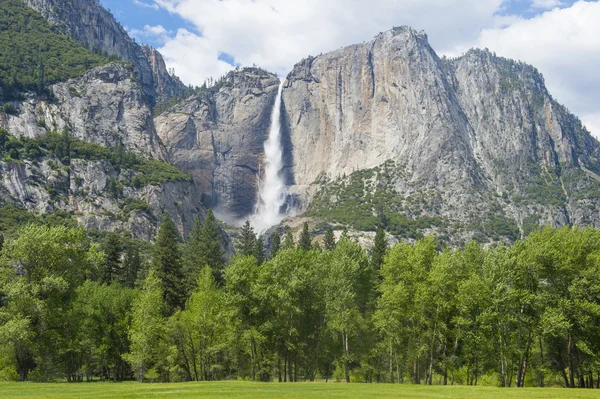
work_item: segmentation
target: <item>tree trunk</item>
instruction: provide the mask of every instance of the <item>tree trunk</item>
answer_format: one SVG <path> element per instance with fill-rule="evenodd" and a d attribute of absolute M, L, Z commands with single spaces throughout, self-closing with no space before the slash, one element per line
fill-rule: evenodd
<path fill-rule="evenodd" d="M 344 364 L 346 382 L 348 383 L 350 382 L 349 369 L 349 354 L 348 337 L 347 333 L 345 331 L 343 332 L 344 348 L 345 355 Z"/>

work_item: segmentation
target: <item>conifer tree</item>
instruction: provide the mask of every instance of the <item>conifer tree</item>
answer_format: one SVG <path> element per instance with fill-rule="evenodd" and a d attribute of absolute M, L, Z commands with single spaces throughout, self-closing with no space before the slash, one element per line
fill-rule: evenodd
<path fill-rule="evenodd" d="M 102 245 L 102 249 L 106 256 L 104 264 L 104 269 L 101 277 L 103 283 L 110 284 L 119 279 L 121 273 L 122 265 L 121 257 L 123 250 L 123 244 L 121 238 L 118 233 L 113 232 L 109 234 L 107 238 Z"/>
<path fill-rule="evenodd" d="M 326 231 L 324 239 L 324 246 L 325 250 L 330 251 L 334 250 L 336 245 L 334 234 L 332 228 L 329 226 Z"/>
<path fill-rule="evenodd" d="M 286 234 L 282 247 L 284 249 L 291 249 L 295 248 L 295 244 L 293 235 L 291 231 L 288 231 Z"/>
<path fill-rule="evenodd" d="M 255 246 L 254 255 L 257 260 L 258 264 L 260 265 L 265 261 L 265 257 L 264 244 L 262 236 L 257 238 L 255 242 Z"/>
<path fill-rule="evenodd" d="M 223 273 L 224 267 L 223 252 L 221 248 L 221 238 L 217 222 L 212 210 L 208 210 L 204 223 L 202 227 L 200 240 L 202 249 L 204 254 L 204 263 L 201 267 L 208 265 L 213 272 L 213 276 L 218 284 L 223 284 Z"/>
<path fill-rule="evenodd" d="M 130 241 L 127 245 L 125 251 L 123 262 L 123 271 L 121 280 L 123 285 L 127 287 L 133 288 L 136 282 L 138 274 L 141 268 L 141 260 L 140 256 L 139 249 L 135 242 Z"/>
<path fill-rule="evenodd" d="M 204 253 L 202 246 L 202 235 L 203 223 L 202 218 L 198 215 L 190 232 L 186 243 L 183 250 L 182 260 L 185 279 L 186 293 L 190 293 L 194 288 L 201 269 L 205 266 Z"/>
<path fill-rule="evenodd" d="M 302 231 L 299 240 L 299 248 L 305 251 L 310 251 L 312 248 L 312 242 L 311 237 L 309 231 L 308 222 L 304 222 Z"/>
<path fill-rule="evenodd" d="M 183 278 L 181 257 L 177 243 L 178 238 L 178 234 L 174 224 L 166 211 L 159 229 L 157 239 L 154 248 L 154 252 L 152 262 L 152 267 L 158 277 L 162 281 L 163 287 L 163 297 L 165 302 L 169 309 L 171 314 L 177 309 L 183 307 L 185 293 L 183 288 Z"/>
<path fill-rule="evenodd" d="M 271 237 L 270 255 L 270 259 L 273 259 L 281 249 L 281 240 L 279 234 L 276 232 L 274 232 Z"/>
<path fill-rule="evenodd" d="M 383 263 L 384 259 L 388 249 L 386 236 L 384 230 L 380 224 L 377 229 L 374 241 L 374 245 L 371 256 L 371 265 L 376 275 L 378 275 L 380 268 Z"/>
<path fill-rule="evenodd" d="M 242 228 L 240 241 L 239 241 L 237 249 L 240 254 L 248 256 L 255 255 L 256 243 L 256 236 L 253 229 L 248 220 L 247 220 Z"/>

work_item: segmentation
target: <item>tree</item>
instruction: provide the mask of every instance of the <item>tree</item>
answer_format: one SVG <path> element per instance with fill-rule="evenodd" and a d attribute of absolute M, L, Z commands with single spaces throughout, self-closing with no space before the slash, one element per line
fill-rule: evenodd
<path fill-rule="evenodd" d="M 264 244 L 262 236 L 261 236 L 256 239 L 255 244 L 255 248 L 254 255 L 257 260 L 258 264 L 261 265 L 265 260 L 265 255 Z"/>
<path fill-rule="evenodd" d="M 333 251 L 335 248 L 336 243 L 335 240 L 333 229 L 329 226 L 328 226 L 325 234 L 324 241 L 324 249 L 328 251 Z"/>
<path fill-rule="evenodd" d="M 342 239 L 338 244 L 333 252 L 328 254 L 329 261 L 322 264 L 324 269 L 322 282 L 325 295 L 325 315 L 328 327 L 338 338 L 342 352 L 341 358 L 343 365 L 346 382 L 350 382 L 350 364 L 355 360 L 353 344 L 357 344 L 356 338 L 363 323 L 363 313 L 369 293 L 365 291 L 365 282 L 370 280 L 368 258 L 360 246 L 347 239 Z"/>
<path fill-rule="evenodd" d="M 312 247 L 312 240 L 309 231 L 308 222 L 304 222 L 302 231 L 301 232 L 299 240 L 299 245 L 298 243 L 299 248 L 305 251 L 310 251 Z"/>
<path fill-rule="evenodd" d="M 140 257 L 140 252 L 137 244 L 133 239 L 129 239 L 126 246 L 123 262 L 121 281 L 122 285 L 126 287 L 132 288 L 135 286 L 138 276 L 138 274 L 142 268 L 142 261 Z"/>
<path fill-rule="evenodd" d="M 282 247 L 282 249 L 291 249 L 295 248 L 295 244 L 293 235 L 291 231 L 288 231 L 286 234 Z"/>
<path fill-rule="evenodd" d="M 181 308 L 184 303 L 185 293 L 183 289 L 183 277 L 181 257 L 177 243 L 178 239 L 178 234 L 174 224 L 168 214 L 165 211 L 158 233 L 153 253 L 152 266 L 156 273 L 156 275 L 163 284 L 163 298 L 169 310 L 169 314 L 174 313 L 176 309 Z"/>
<path fill-rule="evenodd" d="M 281 240 L 278 232 L 274 232 L 271 236 L 270 255 L 270 259 L 273 259 L 281 249 Z"/>
<path fill-rule="evenodd" d="M 388 249 L 387 240 L 385 236 L 385 232 L 381 226 L 378 226 L 375 237 L 374 242 L 374 246 L 372 250 L 371 257 L 371 265 L 376 275 L 378 275 L 380 268 L 383 263 L 384 259 Z"/>
<path fill-rule="evenodd" d="M 223 270 L 224 266 L 223 255 L 221 248 L 220 233 L 213 212 L 209 209 L 204 220 L 198 215 L 184 248 L 183 259 L 188 292 L 192 292 L 200 272 L 207 264 L 213 271 L 213 275 L 219 285 L 223 283 Z"/>
<path fill-rule="evenodd" d="M 189 379 L 197 381 L 204 380 L 213 380 L 222 376 L 218 372 L 224 368 L 219 363 L 219 355 L 226 351 L 223 343 L 226 338 L 226 333 L 228 328 L 226 304 L 223 291 L 217 285 L 213 276 L 212 269 L 207 266 L 200 273 L 195 289 L 186 304 L 186 309 L 181 314 L 180 320 L 183 334 L 179 336 L 178 346 L 181 354 L 185 369 Z"/>
<path fill-rule="evenodd" d="M 237 249 L 239 254 L 248 256 L 255 254 L 256 246 L 256 236 L 253 229 L 248 220 L 247 220 L 242 228 L 240 240 L 239 240 Z"/>
<path fill-rule="evenodd" d="M 184 247 L 182 259 L 185 279 L 186 290 L 189 294 L 193 290 L 201 269 L 206 265 L 204 254 L 204 249 L 202 245 L 202 239 L 203 221 L 199 214 L 195 220 Z"/>
<path fill-rule="evenodd" d="M 209 266 L 213 272 L 213 275 L 218 285 L 222 285 L 223 281 L 223 274 L 224 266 L 223 253 L 221 245 L 221 235 L 214 215 L 212 210 L 208 210 L 201 232 L 201 244 L 204 252 L 205 264 Z"/>
<path fill-rule="evenodd" d="M 122 260 L 121 260 L 123 249 L 123 244 L 120 235 L 117 233 L 113 232 L 108 235 L 101 248 L 105 254 L 104 270 L 101 277 L 101 281 L 104 283 L 109 284 L 119 280 L 122 270 Z"/>
<path fill-rule="evenodd" d="M 159 344 L 164 338 L 164 330 L 166 306 L 163 300 L 164 295 L 161 287 L 161 283 L 155 270 L 151 270 L 145 280 L 141 291 L 139 295 L 133 303 L 132 310 L 132 320 L 128 335 L 131 343 L 131 350 L 125 355 L 125 359 L 132 365 L 135 370 L 136 377 L 139 381 L 143 381 L 146 373 L 156 363 L 157 359 Z"/>
<path fill-rule="evenodd" d="M 35 369 L 40 379 L 50 379 L 62 372 L 65 377 L 71 378 L 71 371 L 81 366 L 76 356 L 72 356 L 76 323 L 71 323 L 69 310 L 78 285 L 104 262 L 104 254 L 98 250 L 98 245 L 88 243 L 81 228 L 73 229 L 62 226 L 53 227 L 28 225 L 20 231 L 17 239 L 7 243 L 3 251 L 0 267 L 0 295 L 2 303 L 0 312 L 0 369 L 8 369 L 22 380 L 27 380 L 30 372 Z"/>

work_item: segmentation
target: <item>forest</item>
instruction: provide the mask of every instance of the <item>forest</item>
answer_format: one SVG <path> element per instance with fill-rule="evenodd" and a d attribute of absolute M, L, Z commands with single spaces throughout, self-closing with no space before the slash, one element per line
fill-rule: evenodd
<path fill-rule="evenodd" d="M 257 237 L 248 223 L 242 229 L 235 255 L 227 260 L 221 248 L 221 232 L 210 210 L 204 219 L 199 217 L 186 242 L 180 239 L 177 228 L 165 213 L 153 246 L 147 254 L 122 232 L 92 237 L 80 228 L 38 224 L 24 226 L 15 237 L 2 243 L 0 274 L 0 380 L 54 381 L 129 380 L 170 382 L 232 379 L 289 382 L 323 380 L 375 383 L 490 385 L 503 387 L 550 386 L 598 388 L 600 381 L 600 232 L 590 228 L 544 228 L 511 245 L 498 244 L 485 248 L 474 241 L 459 249 L 441 248 L 433 237 L 388 246 L 385 232 L 378 228 L 373 249 L 367 252 L 344 233 L 336 240 L 330 227 L 319 241 L 310 236 L 307 224 L 299 236 L 273 234 L 266 252 L 262 237 Z"/>
<path fill-rule="evenodd" d="M 105 64 L 111 61 L 118 61 L 118 57 L 91 51 L 82 45 L 63 35 L 58 26 L 51 25 L 37 12 L 27 7 L 23 0 L 1 0 L 0 5 L 0 58 L 0 101 L 20 99 L 24 91 L 32 91 L 42 94 L 48 94 L 49 85 L 82 75 L 87 70 L 93 67 Z"/>

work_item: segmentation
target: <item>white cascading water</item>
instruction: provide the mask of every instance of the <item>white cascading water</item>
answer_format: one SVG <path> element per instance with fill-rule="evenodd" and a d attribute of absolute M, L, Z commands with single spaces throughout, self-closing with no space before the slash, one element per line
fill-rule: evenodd
<path fill-rule="evenodd" d="M 268 139 L 264 143 L 265 161 L 265 167 L 264 178 L 261 183 L 259 190 L 259 195 L 255 212 L 250 221 L 252 226 L 259 234 L 263 234 L 267 229 L 279 223 L 286 215 L 281 212 L 286 200 L 286 187 L 284 179 L 281 172 L 283 167 L 283 150 L 281 140 L 281 123 L 280 121 L 283 80 L 279 86 L 273 109 L 271 115 L 271 122 Z"/>

